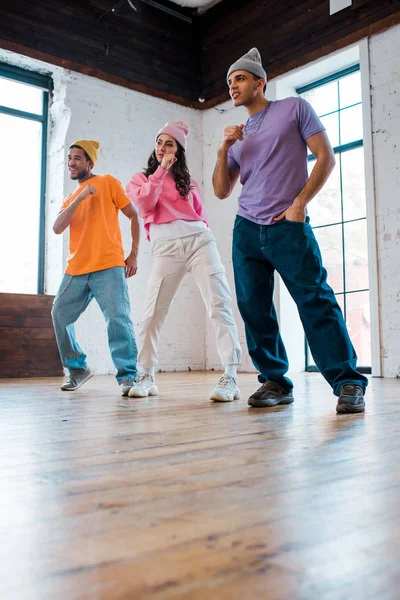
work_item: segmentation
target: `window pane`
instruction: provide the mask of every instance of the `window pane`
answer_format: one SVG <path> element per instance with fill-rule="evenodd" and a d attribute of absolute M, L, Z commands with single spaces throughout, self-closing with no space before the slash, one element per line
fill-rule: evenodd
<path fill-rule="evenodd" d="M 363 138 L 362 109 L 362 104 L 340 111 L 340 144 L 346 144 Z"/>
<path fill-rule="evenodd" d="M 359 292 L 361 293 L 346 294 L 346 321 L 351 340 L 358 356 L 358 364 L 361 366 L 371 366 L 371 341 L 370 318 L 370 313 L 369 292 Z"/>
<path fill-rule="evenodd" d="M 0 174 L 2 182 L 2 217 L 0 221 L 0 255 L 8 260 L 3 260 L 0 272 L 0 292 L 21 293 L 37 293 L 38 259 L 38 238 L 40 207 L 41 153 L 42 123 L 0 114 L 0 128 L 2 140 L 0 147 Z M 21 179 L 21 167 L 23 171 L 23 183 Z"/>
<path fill-rule="evenodd" d="M 341 309 L 343 315 L 343 317 L 345 313 L 344 304 L 344 294 L 336 294 L 336 299 Z"/>
<path fill-rule="evenodd" d="M 338 110 L 338 85 L 337 80 L 333 82 L 317 87 L 301 94 L 301 96 L 309 102 L 313 107 L 318 116 L 333 112 Z"/>
<path fill-rule="evenodd" d="M 315 362 L 312 356 L 308 343 L 307 344 L 306 348 L 307 350 L 307 365 L 308 367 L 313 366 L 315 366 Z"/>
<path fill-rule="evenodd" d="M 333 148 L 339 145 L 339 113 L 335 113 L 324 117 L 321 117 L 321 121 L 325 128 L 330 142 Z"/>
<path fill-rule="evenodd" d="M 0 77 L 0 105 L 19 110 L 36 114 L 42 114 L 43 106 L 43 91 L 39 88 L 5 78 Z"/>
<path fill-rule="evenodd" d="M 361 77 L 360 70 L 354 73 L 340 79 L 339 82 L 339 87 L 340 95 L 339 100 L 340 104 L 340 108 L 344 108 L 357 103 L 361 103 L 362 99 L 361 94 Z"/>
<path fill-rule="evenodd" d="M 371 366 L 371 342 L 370 319 L 370 315 L 369 292 L 359 292 L 361 293 L 346 294 L 346 323 L 351 340 L 355 348 L 358 358 L 358 365 L 366 367 Z M 311 354 L 308 344 L 307 345 L 307 366 L 315 366 L 315 362 Z M 338 302 L 344 315 L 344 295 L 341 294 L 336 296 Z"/>
<path fill-rule="evenodd" d="M 362 218 L 366 216 L 365 176 L 364 169 L 364 149 L 361 147 L 341 154 L 342 174 L 343 205 L 344 213 L 344 221 L 348 220 Z"/>
<path fill-rule="evenodd" d="M 345 256 L 346 291 L 352 291 L 369 288 L 368 263 L 367 230 L 367 222 L 365 218 L 364 220 L 344 224 Z"/>
<path fill-rule="evenodd" d="M 334 225 L 315 229 L 314 232 L 321 250 L 323 263 L 328 272 L 328 282 L 335 292 L 335 293 L 343 291 L 343 258 L 342 235 L 342 225 Z"/>
<path fill-rule="evenodd" d="M 342 218 L 340 192 L 340 171 L 338 161 L 326 184 L 313 200 L 309 203 L 307 207 L 312 227 L 341 222 Z M 309 174 L 315 165 L 315 161 L 308 161 Z"/>

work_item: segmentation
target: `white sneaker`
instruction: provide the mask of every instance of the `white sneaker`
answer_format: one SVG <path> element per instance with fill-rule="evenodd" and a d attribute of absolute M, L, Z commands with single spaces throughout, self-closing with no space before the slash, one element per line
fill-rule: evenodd
<path fill-rule="evenodd" d="M 148 373 L 146 373 L 138 376 L 138 377 L 134 384 L 129 391 L 128 396 L 131 397 L 142 397 L 153 396 L 158 394 L 158 390 L 153 376 Z"/>
<path fill-rule="evenodd" d="M 240 398 L 240 392 L 237 386 L 237 381 L 235 377 L 224 374 L 219 380 L 217 386 L 213 390 L 210 397 L 210 400 L 221 402 L 229 402 Z"/>

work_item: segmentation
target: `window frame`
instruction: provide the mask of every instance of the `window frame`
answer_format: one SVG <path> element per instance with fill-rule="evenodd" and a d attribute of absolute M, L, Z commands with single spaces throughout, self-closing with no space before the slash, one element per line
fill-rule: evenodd
<path fill-rule="evenodd" d="M 296 92 L 298 95 L 338 80 L 346 76 L 356 72 L 361 71 L 361 65 L 358 63 L 351 66 L 314 81 L 310 83 L 296 88 Z M 343 216 L 343 194 L 342 189 L 340 189 L 342 209 L 342 219 L 340 222 L 317 226 L 312 229 L 317 229 L 334 225 L 341 225 L 342 229 L 342 249 L 343 271 L 343 280 L 344 290 L 337 295 L 343 296 L 344 300 L 345 312 L 346 310 L 346 295 L 352 293 L 356 293 L 368 291 L 370 294 L 371 282 L 370 283 L 368 289 L 352 290 L 346 290 L 346 283 L 345 260 L 346 253 L 344 241 L 344 223 L 367 220 L 367 216 L 344 221 Z M 362 139 L 356 140 L 349 143 L 336 145 L 338 146 L 333 147 L 334 154 L 342 155 L 347 151 L 362 147 L 364 149 L 364 134 Z M 319 372 L 318 366 L 309 363 L 308 356 L 309 352 L 309 348 L 306 337 L 304 339 L 305 361 L 305 372 Z M 371 375 L 372 366 L 358 366 L 357 369 L 362 373 Z M 361 101 L 345 107 L 345 109 L 340 109 L 340 103 L 337 111 L 333 111 L 327 114 L 339 113 L 344 110 L 353 106 L 362 105 L 362 98 Z M 308 163 L 316 160 L 315 155 L 308 154 Z M 339 121 L 339 141 L 340 139 L 340 119 Z"/>
<path fill-rule="evenodd" d="M 41 164 L 40 189 L 39 218 L 38 245 L 38 259 L 37 294 L 43 294 L 45 281 L 45 229 L 46 189 L 47 155 L 48 117 L 49 97 L 50 93 L 53 88 L 51 77 L 0 62 L 0 78 L 4 78 L 36 87 L 40 88 L 43 92 L 42 107 L 42 114 L 37 114 L 8 107 L 0 104 L 0 114 L 3 114 L 15 117 L 38 122 L 42 124 Z"/>

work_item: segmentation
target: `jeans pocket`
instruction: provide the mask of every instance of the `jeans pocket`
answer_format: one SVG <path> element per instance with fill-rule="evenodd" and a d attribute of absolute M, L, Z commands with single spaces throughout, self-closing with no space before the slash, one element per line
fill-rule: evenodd
<path fill-rule="evenodd" d="M 300 221 L 302 222 L 296 221 L 292 221 L 286 218 L 282 219 L 282 222 L 285 222 L 290 224 L 299 225 L 309 224 L 310 219 L 307 215 L 305 221 Z"/>
<path fill-rule="evenodd" d="M 241 223 L 245 220 L 244 217 L 240 216 L 241 215 L 236 215 L 233 228 L 234 230 L 238 228 Z"/>
<path fill-rule="evenodd" d="M 305 221 L 292 221 L 286 218 L 285 218 L 281 220 L 283 221 L 282 222 L 294 225 L 303 225 L 307 222 Z"/>
<path fill-rule="evenodd" d="M 68 288 L 71 282 L 72 282 L 73 276 L 66 274 L 65 274 L 59 288 L 53 301 L 53 307 L 56 303 L 66 291 Z"/>

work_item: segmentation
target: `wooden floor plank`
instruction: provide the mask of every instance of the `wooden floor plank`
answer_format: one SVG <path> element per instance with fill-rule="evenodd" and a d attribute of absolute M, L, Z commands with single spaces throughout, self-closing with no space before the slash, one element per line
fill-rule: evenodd
<path fill-rule="evenodd" d="M 96 377 L 75 394 L 58 390 L 61 379 L 0 380 L 2 431 L 0 438 L 0 537 L 7 542 L 0 545 L 0 583 L 2 599 L 71 599 L 238 600 L 260 598 L 271 600 L 398 600 L 399 583 L 400 519 L 400 381 L 371 379 L 368 391 L 366 415 L 335 415 L 335 398 L 319 374 L 295 374 L 295 404 L 270 410 L 248 408 L 247 397 L 258 387 L 254 375 L 240 374 L 241 400 L 230 404 L 212 404 L 207 398 L 219 374 L 192 372 L 159 374 L 160 397 L 141 400 L 122 398 L 113 377 Z"/>

